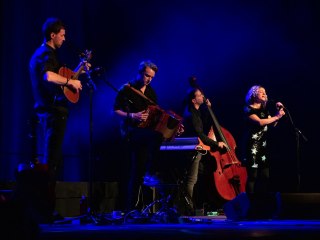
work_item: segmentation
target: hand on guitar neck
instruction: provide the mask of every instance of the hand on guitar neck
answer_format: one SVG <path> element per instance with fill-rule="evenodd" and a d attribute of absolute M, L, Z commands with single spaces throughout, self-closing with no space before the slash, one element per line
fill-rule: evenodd
<path fill-rule="evenodd" d="M 91 65 L 88 61 L 91 59 L 91 51 L 86 50 L 85 54 L 81 54 L 81 61 L 78 66 L 74 71 L 66 67 L 61 67 L 59 70 L 59 74 L 67 78 L 67 81 L 65 85 L 61 86 L 64 93 L 64 94 L 69 101 L 73 103 L 77 103 L 79 101 L 80 95 L 80 90 L 82 90 L 82 86 L 80 80 L 78 80 L 80 74 L 88 72 Z"/>

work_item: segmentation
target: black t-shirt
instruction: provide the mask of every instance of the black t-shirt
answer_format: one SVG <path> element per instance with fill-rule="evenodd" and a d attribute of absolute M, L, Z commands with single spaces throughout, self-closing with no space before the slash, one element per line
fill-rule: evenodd
<path fill-rule="evenodd" d="M 47 81 L 43 79 L 43 75 L 44 75 L 46 71 L 50 71 L 58 73 L 59 69 L 61 66 L 59 62 L 56 54 L 56 50 L 52 48 L 46 44 L 42 44 L 35 52 L 31 58 L 29 64 L 30 77 L 32 82 L 32 88 L 35 101 L 35 106 L 34 106 L 37 111 L 47 111 L 53 108 L 59 107 L 66 108 L 68 104 L 67 100 L 64 95 L 61 86 Z"/>
<path fill-rule="evenodd" d="M 121 110 L 125 112 L 134 113 L 142 111 L 147 109 L 150 104 L 150 102 L 135 92 L 129 87 L 128 88 L 128 84 L 124 84 L 120 89 L 115 99 L 114 108 L 114 110 Z M 125 132 L 128 126 L 131 127 L 136 127 L 138 126 L 140 122 L 134 121 L 130 118 L 125 118 L 121 123 L 121 130 Z M 155 103 L 157 103 L 157 97 L 156 93 L 153 88 L 149 85 L 147 85 L 145 90 L 144 95 Z M 131 87 L 132 87 L 140 91 L 138 86 L 134 81 L 129 83 Z"/>
<path fill-rule="evenodd" d="M 125 112 L 136 113 L 147 109 L 148 105 L 150 105 L 150 103 L 144 98 L 135 92 L 126 84 L 120 88 L 120 89 L 116 97 L 114 105 L 114 110 L 121 110 Z M 147 85 L 147 86 L 144 93 L 145 96 L 150 99 L 155 103 L 157 102 L 157 96 L 153 88 L 149 85 Z M 129 83 L 131 87 L 132 87 L 140 91 L 137 86 L 137 85 L 133 83 Z"/>
<path fill-rule="evenodd" d="M 213 148 L 217 147 L 217 142 L 210 138 L 208 136 L 211 126 L 213 126 L 213 121 L 208 110 L 207 106 L 204 104 L 200 106 L 199 110 L 195 109 L 193 106 L 186 109 L 185 113 L 184 114 L 184 124 L 183 122 L 185 129 L 184 136 L 189 137 L 195 137 L 193 136 L 199 137 L 204 144 Z"/>

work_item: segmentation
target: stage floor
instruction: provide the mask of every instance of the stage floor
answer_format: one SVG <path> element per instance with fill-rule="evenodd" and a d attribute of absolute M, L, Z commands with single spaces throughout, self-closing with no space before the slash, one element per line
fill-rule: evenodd
<path fill-rule="evenodd" d="M 122 220 L 118 221 L 102 223 L 80 223 L 79 219 L 75 219 L 71 222 L 62 224 L 40 224 L 40 230 L 39 239 L 44 240 L 59 240 L 66 239 L 70 240 L 81 239 L 93 240 L 97 239 L 101 240 L 112 239 L 130 240 L 131 239 L 171 240 L 180 239 L 186 240 L 193 239 L 228 239 L 232 240 L 265 239 L 298 239 L 320 239 L 320 219 L 305 219 L 301 220 L 297 219 L 265 220 L 253 220 L 239 221 L 229 220 L 224 216 L 201 217 L 195 216 L 187 217 L 180 217 L 178 223 L 124 223 Z"/>
<path fill-rule="evenodd" d="M 67 217 L 62 221 L 51 224 L 37 224 L 33 215 L 33 211 L 20 207 L 12 202 L 0 205 L 0 226 L 1 240 L 15 240 L 19 239 L 26 240 L 122 240 L 142 239 L 161 240 L 220 239 L 241 240 L 260 239 L 267 240 L 275 240 L 282 239 L 299 240 L 320 239 L 320 193 L 312 193 L 308 194 L 281 194 L 282 206 L 279 216 L 277 211 L 268 211 L 273 204 L 262 204 L 257 208 L 251 207 L 253 215 L 245 215 L 251 220 L 234 220 L 242 211 L 212 212 L 212 216 L 185 216 L 175 215 L 171 208 L 160 208 L 166 211 L 160 210 L 153 214 L 136 211 L 126 214 L 119 212 L 104 213 L 98 216 L 91 216 Z M 230 202 L 231 209 L 226 203 L 225 210 L 245 210 L 245 205 L 239 200 L 243 199 L 239 197 Z M 267 215 L 274 218 L 261 218 Z M 253 220 L 252 216 L 260 216 Z"/>

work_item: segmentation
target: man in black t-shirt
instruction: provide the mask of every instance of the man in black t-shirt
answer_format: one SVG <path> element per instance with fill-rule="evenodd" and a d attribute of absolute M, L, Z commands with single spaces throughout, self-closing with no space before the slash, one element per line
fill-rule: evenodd
<path fill-rule="evenodd" d="M 184 136 L 189 137 L 198 137 L 204 145 L 209 146 L 212 150 L 222 149 L 226 147 L 225 143 L 214 138 L 209 133 L 214 125 L 213 120 L 208 110 L 211 105 L 209 99 L 205 99 L 202 90 L 198 87 L 193 87 L 188 90 L 185 101 L 185 110 L 183 115 L 184 121 L 184 130 L 185 128 Z M 210 194 L 209 190 L 212 184 L 212 179 L 213 165 L 214 161 L 208 152 L 199 150 L 192 158 L 188 172 L 186 182 L 186 190 L 193 201 L 193 207 L 196 209 L 203 209 L 205 204 L 210 201 Z"/>
<path fill-rule="evenodd" d="M 127 154 L 128 165 L 123 168 L 127 170 L 125 174 L 127 176 L 126 183 L 126 192 L 124 197 L 127 201 L 125 204 L 126 211 L 144 207 L 146 204 L 150 203 L 150 198 L 146 199 L 150 192 L 149 186 L 159 185 L 160 181 L 158 174 L 158 156 L 163 138 L 162 134 L 150 128 L 140 128 L 139 124 L 146 121 L 149 115 L 147 109 L 149 105 L 156 105 L 157 101 L 157 97 L 156 93 L 150 84 L 159 68 L 150 61 L 144 61 L 140 63 L 137 76 L 134 80 L 122 86 L 116 97 L 114 105 L 114 110 L 121 120 L 121 134 Z"/>
<path fill-rule="evenodd" d="M 62 163 L 62 147 L 68 115 L 68 101 L 64 95 L 62 87 L 67 87 L 78 93 L 82 88 L 81 82 L 77 79 L 70 79 L 64 76 L 58 74 L 59 70 L 61 66 L 56 55 L 56 50 L 61 47 L 65 40 L 65 26 L 62 21 L 56 18 L 48 18 L 42 28 L 44 39 L 43 44 L 35 51 L 30 60 L 29 67 L 33 93 L 35 102 L 34 108 L 37 115 L 43 128 L 44 138 L 44 155 L 43 163 L 48 164 L 48 200 L 47 207 L 44 214 L 46 215 L 44 221 L 53 221 L 52 215 L 55 207 L 55 187 L 57 172 Z"/>

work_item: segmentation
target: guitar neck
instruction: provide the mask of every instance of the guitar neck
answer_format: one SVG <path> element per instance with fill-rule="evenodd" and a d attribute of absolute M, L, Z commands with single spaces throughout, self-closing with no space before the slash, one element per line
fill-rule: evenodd
<path fill-rule="evenodd" d="M 74 71 L 74 76 L 73 74 L 72 79 L 78 79 L 78 78 L 80 74 L 83 69 L 83 63 L 81 62 Z"/>

